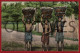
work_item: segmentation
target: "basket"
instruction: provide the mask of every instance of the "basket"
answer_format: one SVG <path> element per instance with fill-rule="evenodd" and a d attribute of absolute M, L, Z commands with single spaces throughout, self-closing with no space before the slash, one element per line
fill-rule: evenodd
<path fill-rule="evenodd" d="M 66 7 L 54 7 L 55 14 L 57 17 L 61 17 L 65 14 L 66 10 Z"/>
<path fill-rule="evenodd" d="M 43 15 L 42 19 L 43 18 L 51 18 L 52 16 L 52 14 L 53 8 L 47 7 L 41 7 L 41 15 Z"/>
<path fill-rule="evenodd" d="M 35 13 L 36 8 L 30 7 L 25 7 L 27 8 L 24 8 L 23 7 L 22 12 L 25 18 L 33 18 L 33 17 Z"/>

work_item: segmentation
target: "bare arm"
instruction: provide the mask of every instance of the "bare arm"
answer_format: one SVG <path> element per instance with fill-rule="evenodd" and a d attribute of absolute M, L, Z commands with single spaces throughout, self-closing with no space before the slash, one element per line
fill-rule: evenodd
<path fill-rule="evenodd" d="M 24 16 L 23 14 L 22 21 L 24 25 L 26 25 L 24 20 Z"/>
<path fill-rule="evenodd" d="M 51 27 L 49 23 L 49 34 L 51 31 Z"/>
<path fill-rule="evenodd" d="M 35 16 L 33 17 L 32 26 L 34 24 L 35 20 Z"/>
<path fill-rule="evenodd" d="M 65 23 L 66 22 L 65 15 L 63 15 L 63 22 Z"/>
<path fill-rule="evenodd" d="M 43 22 L 42 18 L 43 14 L 41 17 L 41 25 L 43 26 L 42 20 Z"/>
<path fill-rule="evenodd" d="M 54 36 L 56 36 L 57 31 L 56 22 L 55 24 L 55 29 Z"/>
<path fill-rule="evenodd" d="M 55 28 L 55 33 L 57 33 L 57 28 Z"/>

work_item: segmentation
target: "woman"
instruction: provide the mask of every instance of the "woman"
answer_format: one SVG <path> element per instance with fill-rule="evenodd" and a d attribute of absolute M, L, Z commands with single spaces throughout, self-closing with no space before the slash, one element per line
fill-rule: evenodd
<path fill-rule="evenodd" d="M 63 20 L 62 22 L 62 17 L 59 17 L 57 22 L 55 24 L 55 31 L 54 36 L 55 34 L 55 39 L 57 42 L 57 52 L 59 48 L 59 42 L 61 42 L 61 49 L 63 52 L 64 44 L 64 37 L 63 33 L 64 25 L 66 21 L 63 15 Z"/>
<path fill-rule="evenodd" d="M 34 22 L 33 20 L 32 24 L 30 19 L 27 19 L 27 22 L 24 21 L 24 17 L 23 15 L 22 20 L 25 26 L 26 31 L 25 32 L 25 48 L 27 43 L 27 48 L 31 49 L 30 50 L 31 52 L 32 42 L 32 26 Z M 28 43 L 29 43 L 29 44 L 28 45 Z"/>
<path fill-rule="evenodd" d="M 46 48 L 48 52 L 49 42 L 49 33 L 51 32 L 51 28 L 50 24 L 46 18 L 45 23 L 42 23 L 42 16 L 41 18 L 41 23 L 43 28 L 42 39 L 41 37 L 42 44 L 42 48 L 43 52 L 44 50 L 45 45 L 47 48 Z"/>

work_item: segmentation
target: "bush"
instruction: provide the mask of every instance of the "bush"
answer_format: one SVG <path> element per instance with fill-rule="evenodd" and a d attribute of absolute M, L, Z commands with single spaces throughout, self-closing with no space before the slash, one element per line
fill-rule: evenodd
<path fill-rule="evenodd" d="M 72 7 L 67 7 L 66 14 L 66 16 L 71 16 L 74 10 L 75 9 L 70 8 Z"/>

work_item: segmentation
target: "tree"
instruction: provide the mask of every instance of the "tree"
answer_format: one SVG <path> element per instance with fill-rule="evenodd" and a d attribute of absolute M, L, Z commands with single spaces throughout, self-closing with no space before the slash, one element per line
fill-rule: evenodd
<path fill-rule="evenodd" d="M 66 14 L 66 16 L 71 16 L 74 10 L 75 9 L 70 8 L 72 7 L 67 7 Z"/>
<path fill-rule="evenodd" d="M 8 21 L 9 17 L 9 14 L 5 12 L 2 12 L 1 17 L 2 15 L 2 22 L 4 22 Z"/>

